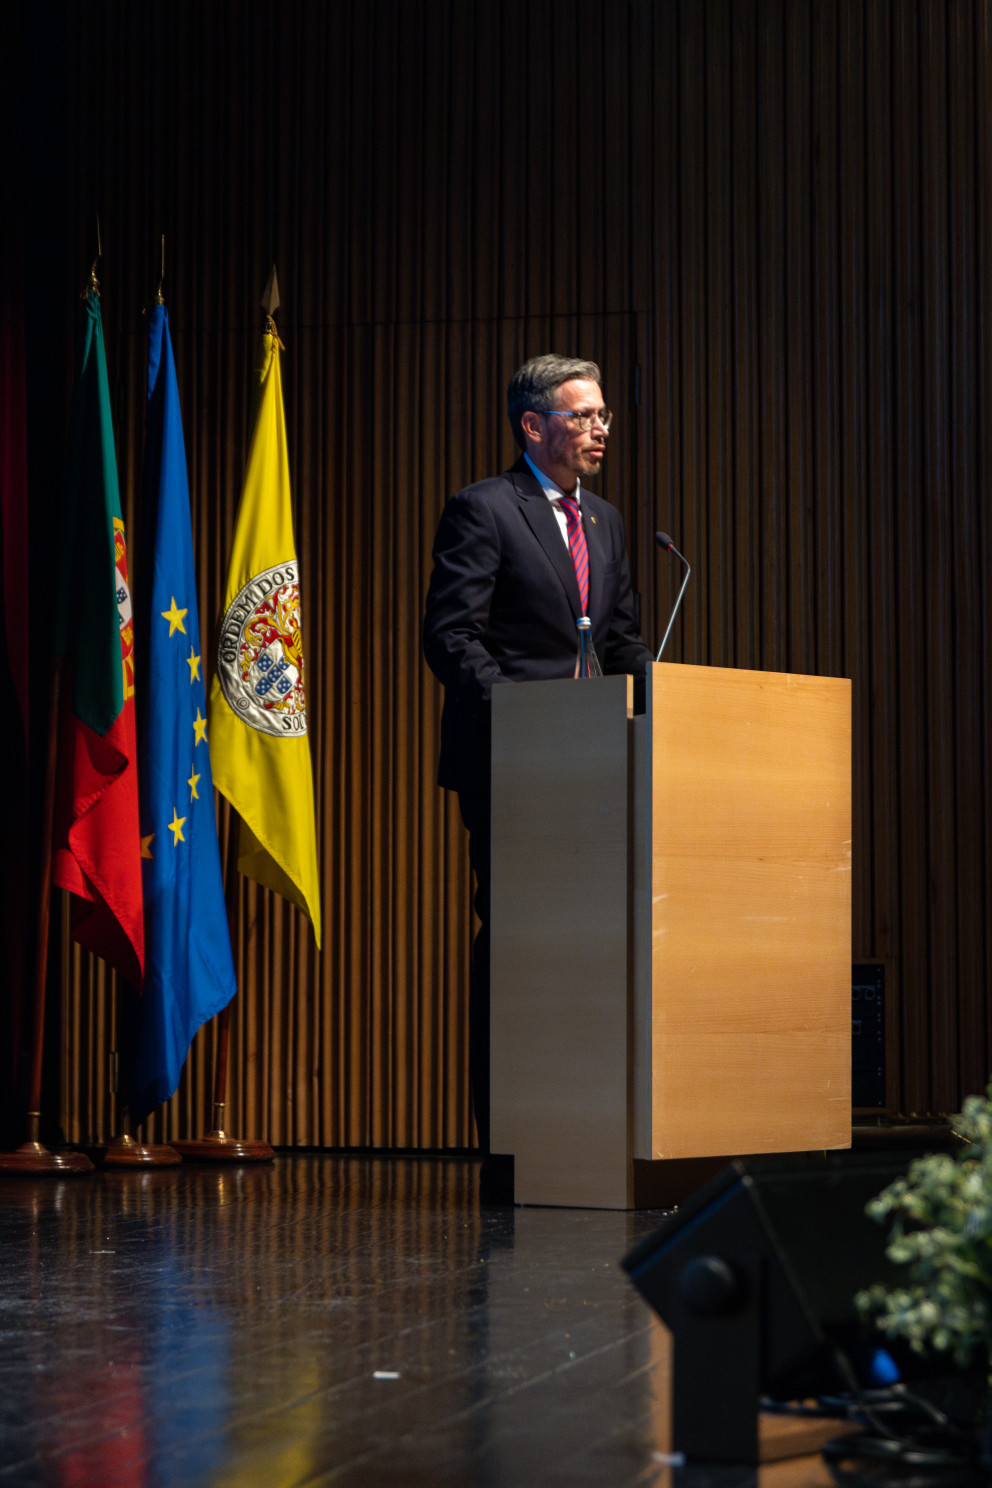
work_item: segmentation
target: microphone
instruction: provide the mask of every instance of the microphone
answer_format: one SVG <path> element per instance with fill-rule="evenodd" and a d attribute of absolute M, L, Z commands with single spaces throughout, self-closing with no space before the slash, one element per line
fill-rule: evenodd
<path fill-rule="evenodd" d="M 656 535 L 656 541 L 660 547 L 674 554 L 685 567 L 685 575 L 673 608 L 660 646 L 655 661 L 660 662 L 666 643 L 684 594 L 691 572 L 690 565 L 684 556 L 679 552 L 670 536 L 666 532 L 658 531 Z"/>

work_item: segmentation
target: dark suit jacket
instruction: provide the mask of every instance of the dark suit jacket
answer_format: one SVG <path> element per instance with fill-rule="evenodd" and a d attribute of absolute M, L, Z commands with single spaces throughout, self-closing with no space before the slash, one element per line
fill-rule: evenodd
<path fill-rule="evenodd" d="M 580 601 L 572 560 L 550 502 L 522 456 L 509 471 L 457 492 L 444 507 L 433 549 L 434 566 L 427 596 L 423 638 L 427 662 L 445 688 L 438 784 L 456 790 L 488 790 L 489 761 L 489 701 L 493 684 L 570 677 L 574 674 Z M 597 654 L 605 673 L 640 673 L 652 658 L 637 632 L 622 520 L 616 509 L 583 487 L 581 502 L 590 563 L 589 611 Z"/>

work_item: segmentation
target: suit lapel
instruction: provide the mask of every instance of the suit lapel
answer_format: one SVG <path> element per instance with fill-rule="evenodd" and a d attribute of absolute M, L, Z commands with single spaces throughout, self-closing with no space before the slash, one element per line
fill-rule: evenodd
<path fill-rule="evenodd" d="M 563 538 L 556 513 L 543 490 L 522 459 L 510 472 L 525 518 L 561 581 L 573 614 L 577 618 L 581 612 L 578 586 L 570 552 Z"/>

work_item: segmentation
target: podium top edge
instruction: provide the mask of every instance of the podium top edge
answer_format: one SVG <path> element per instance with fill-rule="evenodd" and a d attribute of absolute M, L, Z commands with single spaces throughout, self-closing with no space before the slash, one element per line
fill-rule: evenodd
<path fill-rule="evenodd" d="M 851 686 L 851 678 L 831 674 L 779 672 L 770 670 L 665 662 L 652 662 L 648 669 L 652 675 L 697 674 L 701 676 L 720 676 L 757 679 L 761 678 L 823 683 L 829 682 Z"/>

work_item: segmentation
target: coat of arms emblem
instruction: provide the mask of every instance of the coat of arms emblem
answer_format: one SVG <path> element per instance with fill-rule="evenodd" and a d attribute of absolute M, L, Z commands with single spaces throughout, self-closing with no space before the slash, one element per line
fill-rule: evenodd
<path fill-rule="evenodd" d="M 126 547 L 123 521 L 115 516 L 113 520 L 115 553 L 115 596 L 118 612 L 122 659 L 123 701 L 130 699 L 134 693 L 134 660 L 133 656 L 134 638 L 132 603 L 128 584 Z"/>
<path fill-rule="evenodd" d="M 224 695 L 231 709 L 253 728 L 283 738 L 307 733 L 299 588 L 297 562 L 293 560 L 257 573 L 238 593 L 223 618 L 218 649 L 218 673 Z"/>

